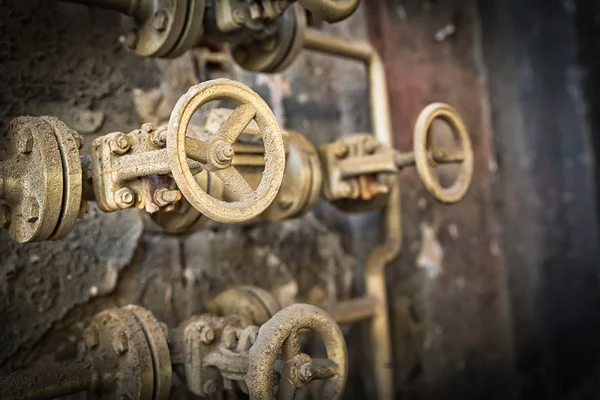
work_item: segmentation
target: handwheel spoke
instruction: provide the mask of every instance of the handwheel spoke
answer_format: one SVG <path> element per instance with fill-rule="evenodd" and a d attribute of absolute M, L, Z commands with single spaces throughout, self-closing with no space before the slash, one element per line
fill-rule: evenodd
<path fill-rule="evenodd" d="M 250 104 L 244 104 L 237 107 L 227 119 L 219 128 L 215 134 L 230 144 L 233 144 L 254 118 L 256 115 L 256 108 Z"/>
<path fill-rule="evenodd" d="M 286 362 L 291 360 L 298 355 L 301 351 L 300 347 L 299 338 L 297 332 L 292 332 L 288 337 L 283 344 L 282 352 L 283 356 L 283 360 Z"/>
<path fill-rule="evenodd" d="M 313 379 L 316 380 L 321 380 L 328 379 L 338 374 L 338 365 L 333 361 L 327 358 L 318 358 L 312 360 L 314 368 L 314 372 Z"/>
<path fill-rule="evenodd" d="M 201 163 L 206 164 L 208 160 L 207 152 L 208 152 L 210 148 L 210 144 L 202 141 L 198 139 L 187 136 L 185 139 L 185 149 L 187 157 L 193 160 Z"/>
<path fill-rule="evenodd" d="M 430 152 L 430 157 L 433 162 L 437 164 L 455 164 L 464 162 L 465 156 L 463 150 L 436 149 Z"/>
<path fill-rule="evenodd" d="M 295 398 L 295 394 L 296 388 L 292 381 L 288 377 L 282 376 L 280 380 L 276 398 L 279 400 L 292 400 Z"/>
<path fill-rule="evenodd" d="M 223 183 L 230 191 L 236 200 L 240 201 L 245 200 L 255 200 L 257 196 L 256 192 L 250 187 L 248 183 L 234 167 L 230 167 L 224 169 L 215 171 L 215 174 L 221 179 Z"/>

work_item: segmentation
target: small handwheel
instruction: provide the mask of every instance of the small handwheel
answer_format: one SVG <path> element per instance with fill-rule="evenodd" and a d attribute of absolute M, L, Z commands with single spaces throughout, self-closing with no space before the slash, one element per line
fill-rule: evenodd
<path fill-rule="evenodd" d="M 283 179 L 285 163 L 285 151 L 281 131 L 274 115 L 264 100 L 244 84 L 226 79 L 217 79 L 193 86 L 188 92 L 179 99 L 170 117 L 167 135 L 167 147 L 168 161 L 173 177 L 181 191 L 191 205 L 209 218 L 226 223 L 238 223 L 247 221 L 261 214 L 272 202 L 276 196 Z M 264 144 L 265 166 L 261 182 L 256 190 L 252 189 L 248 183 L 232 165 L 232 161 L 234 153 L 232 145 L 252 120 L 256 121 Z M 202 140 L 185 136 L 191 118 L 195 111 L 203 105 L 213 100 L 232 100 L 240 104 L 214 134 Z M 214 198 L 204 191 L 196 182 L 190 168 L 188 158 L 200 163 L 204 169 L 216 173 L 237 201 L 227 202 Z"/>
<path fill-rule="evenodd" d="M 303 304 L 295 304 L 280 311 L 261 327 L 256 341 L 249 351 L 249 365 L 246 380 L 251 400 L 279 399 L 294 399 L 296 390 L 315 380 L 326 380 L 320 399 L 339 399 L 343 394 L 347 378 L 347 354 L 346 345 L 341 330 L 333 319 L 324 311 L 314 306 Z M 300 353 L 299 332 L 304 329 L 309 329 L 317 333 L 324 343 L 327 353 L 327 359 L 313 359 L 306 354 Z M 277 393 L 273 390 L 273 380 L 277 364 L 280 377 Z M 280 353 L 283 355 L 280 363 L 277 358 Z"/>
<path fill-rule="evenodd" d="M 445 204 L 452 204 L 461 200 L 468 190 L 472 179 L 474 159 L 471 143 L 467 129 L 461 117 L 451 106 L 441 103 L 435 103 L 428 106 L 421 112 L 415 125 L 414 136 L 414 154 L 416 166 L 425 187 L 436 199 Z M 448 123 L 455 139 L 459 143 L 460 151 L 450 151 L 433 148 L 432 124 L 439 118 Z M 457 178 L 451 186 L 445 187 L 440 183 L 436 173 L 436 168 L 444 164 L 461 164 Z"/>

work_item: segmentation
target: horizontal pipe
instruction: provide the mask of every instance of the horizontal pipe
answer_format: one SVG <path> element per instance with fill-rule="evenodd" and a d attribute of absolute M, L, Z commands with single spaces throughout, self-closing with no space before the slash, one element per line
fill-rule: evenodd
<path fill-rule="evenodd" d="M 64 1 L 95 7 L 111 10 L 117 11 L 125 14 L 131 16 L 136 17 L 137 11 L 139 8 L 139 2 L 142 0 L 62 0 Z"/>
<path fill-rule="evenodd" d="M 4 376 L 0 376 L 0 399 L 15 400 L 36 400 L 51 399 L 81 392 L 92 388 L 94 381 L 94 372 L 90 364 L 78 361 L 79 362 L 66 363 L 58 365 L 54 365 L 48 368 L 17 371 Z"/>
<path fill-rule="evenodd" d="M 377 299 L 370 297 L 361 297 L 345 301 L 339 302 L 326 310 L 339 325 L 347 325 L 356 323 L 373 317 L 377 309 L 378 303 Z"/>

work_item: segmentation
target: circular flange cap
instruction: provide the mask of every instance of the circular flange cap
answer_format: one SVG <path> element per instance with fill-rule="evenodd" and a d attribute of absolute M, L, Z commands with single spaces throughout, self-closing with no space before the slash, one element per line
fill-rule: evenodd
<path fill-rule="evenodd" d="M 166 333 L 152 313 L 145 308 L 133 305 L 125 306 L 124 310 L 131 312 L 142 328 L 147 340 L 151 352 L 154 375 L 154 391 L 153 400 L 165 400 L 169 399 L 171 394 L 172 368 Z"/>
<path fill-rule="evenodd" d="M 427 190 L 439 201 L 446 204 L 453 204 L 461 200 L 468 190 L 472 179 L 474 163 L 474 158 L 470 138 L 465 124 L 455 109 L 445 103 L 435 103 L 426 107 L 419 116 L 415 125 L 414 136 L 414 153 L 416 166 L 422 181 Z M 432 127 L 434 121 L 439 118 L 448 123 L 455 139 L 461 149 L 461 153 L 456 157 L 450 157 L 446 155 L 436 156 L 433 148 Z M 460 170 L 456 179 L 451 186 L 445 187 L 440 183 L 436 173 L 436 167 L 446 163 L 460 163 Z"/>
<path fill-rule="evenodd" d="M 42 119 L 52 126 L 60 151 L 62 161 L 63 177 L 63 192 L 62 205 L 58 222 L 54 232 L 49 239 L 55 240 L 62 239 L 71 231 L 77 220 L 81 206 L 82 196 L 82 165 L 80 160 L 78 134 L 64 123 L 55 117 L 42 117 Z"/>
<path fill-rule="evenodd" d="M 226 223 L 238 223 L 247 221 L 259 215 L 272 203 L 282 182 L 285 164 L 285 151 L 281 132 L 276 119 L 266 102 L 257 94 L 241 83 L 225 79 L 217 79 L 193 86 L 188 92 L 179 99 L 171 115 L 169 122 L 167 136 L 167 152 L 170 169 L 178 187 L 191 205 L 209 218 Z M 257 189 L 253 190 L 236 169 L 229 163 L 223 168 L 213 168 L 215 164 L 213 151 L 221 146 L 228 149 L 228 156 L 232 158 L 231 146 L 252 120 L 256 120 L 264 145 L 265 167 L 261 181 Z M 188 126 L 194 112 L 203 105 L 213 100 L 230 100 L 240 104 L 213 136 L 202 142 L 186 137 Z M 202 146 L 210 149 L 210 160 L 201 165 L 206 169 L 210 167 L 237 200 L 228 202 L 212 197 L 198 185 L 190 169 L 185 146 L 190 139 Z"/>
<path fill-rule="evenodd" d="M 130 311 L 122 309 L 108 309 L 95 316 L 90 325 L 86 330 L 93 339 L 88 341 L 88 347 L 93 358 L 93 365 L 98 372 L 101 380 L 100 385 L 99 399 L 107 399 L 155 400 L 154 393 L 155 378 L 152 354 L 144 331 L 135 317 Z"/>
<path fill-rule="evenodd" d="M 19 117 L 11 121 L 2 141 L 6 147 L 6 158 L 0 162 L 0 175 L 3 179 L 3 197 L 10 209 L 10 219 L 9 234 L 16 241 L 21 243 L 47 240 L 53 233 L 59 220 L 63 193 L 63 171 L 60 151 L 52 126 L 40 118 L 30 117 Z"/>

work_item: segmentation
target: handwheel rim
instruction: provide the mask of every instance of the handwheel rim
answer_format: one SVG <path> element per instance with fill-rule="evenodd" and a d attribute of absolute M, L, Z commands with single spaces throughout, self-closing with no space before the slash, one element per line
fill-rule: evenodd
<path fill-rule="evenodd" d="M 347 350 L 343 335 L 337 323 L 324 311 L 314 306 L 303 304 L 295 304 L 280 311 L 267 322 L 260 327 L 258 338 L 249 351 L 249 366 L 246 381 L 251 399 L 275 399 L 272 384 L 275 372 L 274 367 L 277 357 L 282 350 L 285 342 L 292 334 L 296 334 L 303 329 L 309 329 L 318 334 L 325 346 L 327 353 L 327 357 L 337 365 L 337 374 L 327 380 L 319 398 L 331 400 L 339 399 L 343 394 L 347 378 Z"/>
<path fill-rule="evenodd" d="M 434 103 L 426 107 L 419 116 L 415 125 L 414 138 L 414 153 L 416 166 L 425 188 L 439 201 L 446 204 L 454 204 L 464 198 L 471 184 L 473 172 L 474 160 L 471 142 L 466 125 L 455 109 L 445 103 Z M 435 171 L 436 165 L 432 165 L 432 161 L 429 155 L 429 147 L 433 122 L 438 119 L 445 121 L 450 127 L 453 136 L 462 150 L 464 158 L 460 165 L 459 173 L 452 185 L 445 187 L 441 185 Z"/>
<path fill-rule="evenodd" d="M 226 79 L 217 79 L 193 86 L 178 101 L 171 115 L 167 133 L 167 152 L 169 165 L 174 179 L 182 193 L 191 205 L 209 218 L 226 223 L 237 223 L 249 220 L 257 216 L 269 206 L 276 196 L 283 179 L 285 160 L 285 151 L 281 132 L 276 119 L 269 107 L 263 99 L 244 84 Z M 255 192 L 255 198 L 227 202 L 212 197 L 201 189 L 196 183 L 188 164 L 188 159 L 185 148 L 186 132 L 192 116 L 201 106 L 211 101 L 224 99 L 233 100 L 240 104 L 251 104 L 256 110 L 255 120 L 259 128 L 265 146 L 265 169 L 260 183 Z"/>

